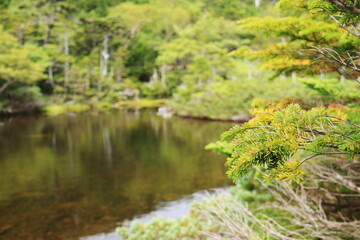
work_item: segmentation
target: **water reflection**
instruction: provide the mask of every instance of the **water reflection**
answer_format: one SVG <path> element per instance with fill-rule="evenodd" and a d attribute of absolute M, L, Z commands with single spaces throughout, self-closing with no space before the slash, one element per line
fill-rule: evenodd
<path fill-rule="evenodd" d="M 115 223 L 153 210 L 159 202 L 174 200 L 198 190 L 227 185 L 223 157 L 202 150 L 205 144 L 218 138 L 218 134 L 230 127 L 230 123 L 207 122 L 179 119 L 163 119 L 150 112 L 143 112 L 136 114 L 129 112 L 110 112 L 108 113 L 92 113 L 77 115 L 67 115 L 49 118 L 34 117 L 18 118 L 7 121 L 0 128 L 0 239 L 76 239 L 81 236 L 87 236 L 102 232 L 109 232 L 115 227 Z"/>

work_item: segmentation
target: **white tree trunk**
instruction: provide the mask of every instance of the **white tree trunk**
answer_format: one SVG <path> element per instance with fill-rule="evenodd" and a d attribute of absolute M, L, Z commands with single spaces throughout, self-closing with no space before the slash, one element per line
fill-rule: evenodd
<path fill-rule="evenodd" d="M 102 83 L 104 78 L 106 78 L 108 71 L 108 61 L 110 57 L 108 47 L 109 49 L 109 35 L 107 32 L 104 34 L 103 49 L 100 55 L 100 77 L 98 81 L 98 90 L 101 91 L 102 91 Z"/>
<path fill-rule="evenodd" d="M 23 45 L 23 30 L 25 27 L 24 23 L 23 25 L 22 23 L 17 30 L 17 38 L 18 36 L 19 45 Z"/>
<path fill-rule="evenodd" d="M 161 68 L 161 82 L 163 87 L 165 88 L 166 86 L 166 65 L 162 65 Z"/>
<path fill-rule="evenodd" d="M 49 83 L 53 86 L 54 86 L 53 73 L 53 65 L 52 65 L 48 67 L 48 69 Z"/>
<path fill-rule="evenodd" d="M 255 3 L 254 1 L 256 8 L 259 8 L 261 4 L 261 0 L 255 0 Z"/>
<path fill-rule="evenodd" d="M 158 76 L 158 72 L 156 68 L 153 68 L 153 73 L 150 80 L 151 82 L 155 82 L 158 81 L 159 77 Z"/>
<path fill-rule="evenodd" d="M 70 64 L 69 57 L 70 53 L 69 48 L 69 39 L 68 32 L 69 31 L 65 30 L 64 39 L 64 47 L 65 57 L 64 74 L 65 86 L 67 87 L 69 80 L 69 76 Z"/>
<path fill-rule="evenodd" d="M 105 78 L 108 72 L 108 61 L 110 57 L 108 47 L 109 49 L 109 37 L 108 33 L 105 33 L 104 37 L 103 46 L 103 51 L 101 53 L 102 64 L 101 69 L 101 77 L 104 78 Z"/>
<path fill-rule="evenodd" d="M 44 46 L 48 43 L 51 35 L 51 32 L 54 26 L 54 22 L 56 17 L 56 9 L 54 6 L 53 11 L 51 15 L 48 19 L 48 23 L 49 22 L 47 27 L 48 27 L 46 32 L 44 40 L 43 45 Z"/>

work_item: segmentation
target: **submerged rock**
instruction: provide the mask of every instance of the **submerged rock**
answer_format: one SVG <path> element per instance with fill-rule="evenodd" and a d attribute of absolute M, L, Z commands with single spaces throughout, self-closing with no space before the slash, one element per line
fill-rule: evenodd
<path fill-rule="evenodd" d="M 251 119 L 250 116 L 249 116 L 246 114 L 241 114 L 239 115 L 235 115 L 231 117 L 231 119 L 232 121 L 245 122 L 250 120 Z"/>
<path fill-rule="evenodd" d="M 164 118 L 171 118 L 173 115 L 173 110 L 169 107 L 165 107 L 167 106 L 158 108 L 158 110 L 157 115 L 162 116 Z"/>

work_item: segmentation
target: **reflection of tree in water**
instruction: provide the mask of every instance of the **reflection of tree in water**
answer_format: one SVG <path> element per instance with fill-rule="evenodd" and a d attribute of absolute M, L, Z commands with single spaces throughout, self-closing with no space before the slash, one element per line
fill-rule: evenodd
<path fill-rule="evenodd" d="M 0 238 L 25 239 L 36 237 L 49 239 L 64 238 L 68 239 L 112 230 L 116 222 L 150 211 L 161 201 L 173 200 L 198 190 L 225 185 L 227 181 L 222 157 L 203 151 L 203 146 L 208 142 L 216 139 L 219 133 L 228 128 L 230 124 L 226 123 L 204 122 L 174 118 L 169 120 L 162 119 L 151 112 L 137 114 L 122 112 L 95 114 L 91 113 L 73 116 L 62 116 L 24 121 L 20 118 L 5 124 L 6 128 L 0 128 L 1 140 L 11 132 L 11 137 L 0 143 L 0 154 L 5 157 L 0 160 L 0 167 L 4 172 L 0 177 L 1 186 L 0 193 L 0 222 L 9 227 Z M 24 135 L 33 137 L 24 140 Z M 13 146 L 16 142 L 16 152 Z"/>

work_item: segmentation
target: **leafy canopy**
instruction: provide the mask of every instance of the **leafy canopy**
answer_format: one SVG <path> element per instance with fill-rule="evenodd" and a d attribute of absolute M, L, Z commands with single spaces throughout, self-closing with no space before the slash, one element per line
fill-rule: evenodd
<path fill-rule="evenodd" d="M 24 46 L 19 46 L 17 39 L 7 32 L 3 30 L 2 26 L 0 24 L 0 93 L 4 92 L 10 85 L 16 84 L 20 84 L 25 85 L 32 84 L 43 77 L 43 71 L 47 64 L 47 55 L 43 52 L 38 49 L 34 46 L 29 44 Z"/>
<path fill-rule="evenodd" d="M 233 56 L 245 57 L 254 60 L 256 59 L 261 61 L 261 68 L 274 70 L 276 75 L 285 74 L 289 74 L 293 72 L 299 72 L 303 75 L 337 71 L 350 78 L 356 79 L 360 73 L 358 64 L 360 40 L 349 33 L 349 27 L 340 23 L 340 29 L 338 20 L 334 21 L 326 15 L 320 14 L 310 14 L 309 9 L 313 12 L 320 6 L 319 2 L 324 5 L 328 6 L 332 5 L 327 1 L 295 1 L 283 0 L 278 2 L 276 6 L 280 11 L 282 17 L 255 17 L 243 19 L 239 22 L 242 27 L 255 33 L 258 37 L 263 39 L 263 35 L 267 36 L 268 47 L 257 48 L 252 45 L 242 47 L 232 53 Z M 336 10 L 333 14 L 342 18 L 350 17 L 352 24 L 358 24 L 357 19 L 348 15 L 344 15 L 346 11 L 339 15 L 336 15 Z"/>

